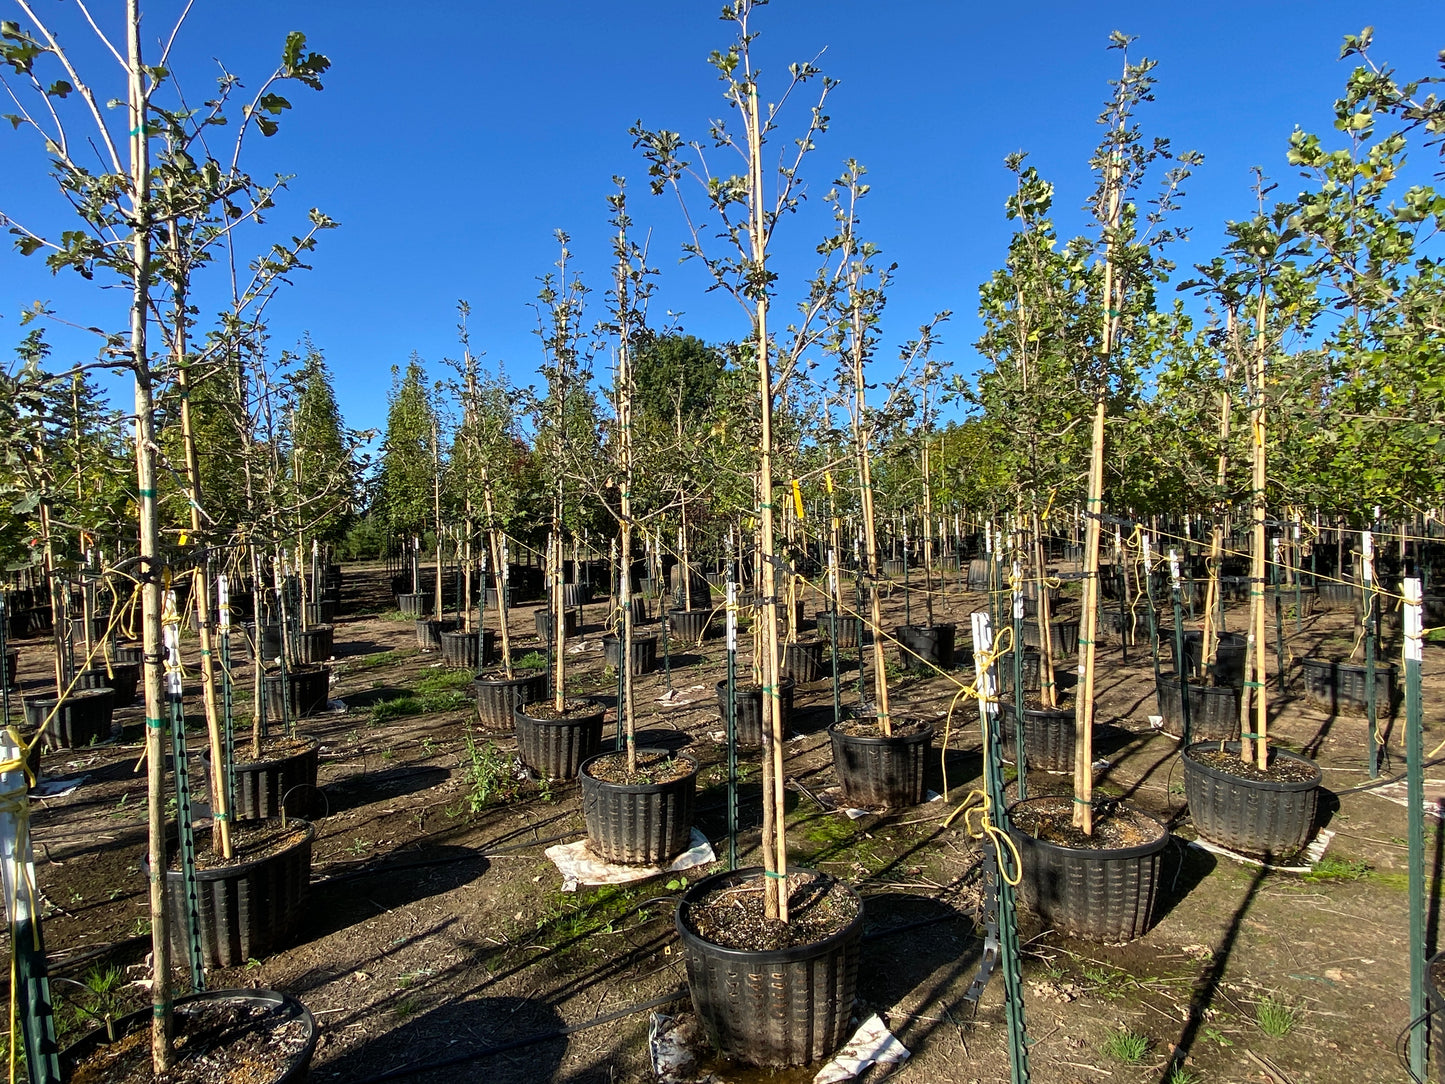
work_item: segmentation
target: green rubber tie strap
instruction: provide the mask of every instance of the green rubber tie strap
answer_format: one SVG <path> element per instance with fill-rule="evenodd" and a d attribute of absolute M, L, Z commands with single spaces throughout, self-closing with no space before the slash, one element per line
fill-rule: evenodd
<path fill-rule="evenodd" d="M 786 880 L 786 874 L 764 869 L 763 873 L 766 877 L 770 877 L 779 880 Z"/>
<path fill-rule="evenodd" d="M 1092 805 L 1092 799 L 1084 799 L 1074 796 L 1072 799 L 1075 805 Z"/>
<path fill-rule="evenodd" d="M 231 819 L 231 814 L 228 812 L 213 812 L 212 817 L 213 821 L 227 821 Z"/>
<path fill-rule="evenodd" d="M 162 718 L 146 717 L 145 722 L 147 729 L 159 730 L 164 728 L 165 723 Z"/>
<path fill-rule="evenodd" d="M 1243 687 L 1248 688 L 1263 688 L 1265 687 L 1263 683 L 1254 681 L 1243 681 Z"/>
<path fill-rule="evenodd" d="M 1080 637 L 1078 643 L 1083 646 L 1095 646 L 1096 642 L 1090 639 Z"/>
<path fill-rule="evenodd" d="M 154 499 L 156 495 L 156 491 L 152 489 L 141 489 L 139 492 L 139 496 L 144 499 Z"/>
<path fill-rule="evenodd" d="M 1242 738 L 1259 740 L 1264 738 L 1264 735 L 1253 732 L 1241 732 L 1241 736 Z"/>

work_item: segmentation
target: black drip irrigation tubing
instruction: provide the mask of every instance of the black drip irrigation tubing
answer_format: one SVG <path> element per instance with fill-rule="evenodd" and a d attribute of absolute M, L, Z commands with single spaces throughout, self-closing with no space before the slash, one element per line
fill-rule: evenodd
<path fill-rule="evenodd" d="M 1340 790 L 1329 788 L 1333 794 L 1338 796 L 1366 791 L 1390 785 L 1406 779 L 1409 771 L 1392 776 L 1378 779 L 1352 787 Z M 1445 762 L 1445 756 L 1425 761 L 1421 767 L 1421 771 Z"/>

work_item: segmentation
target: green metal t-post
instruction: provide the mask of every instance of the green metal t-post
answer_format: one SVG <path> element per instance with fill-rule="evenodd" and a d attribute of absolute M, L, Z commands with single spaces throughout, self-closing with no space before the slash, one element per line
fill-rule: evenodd
<path fill-rule="evenodd" d="M 1377 778 L 1379 773 L 1379 759 L 1377 718 L 1378 714 L 1376 690 L 1377 620 L 1377 594 L 1375 584 L 1372 531 L 1362 533 L 1362 562 L 1365 656 L 1365 685 L 1367 726 L 1368 768 L 1370 778 Z"/>
<path fill-rule="evenodd" d="M 1423 748 L 1421 682 L 1422 644 L 1421 582 L 1417 577 L 1404 580 L 1404 640 L 1408 835 L 1408 877 L 1409 887 L 1411 1020 L 1420 1020 L 1426 1011 L 1425 974 L 1425 917 Z M 1417 1027 L 1411 1031 L 1409 1043 L 1409 1064 L 1415 1080 L 1424 1080 L 1426 1071 L 1424 1027 Z"/>
<path fill-rule="evenodd" d="M 21 748 L 8 731 L 0 731 L 0 760 L 15 766 L 0 774 L 0 875 L 10 926 L 17 1015 L 31 1084 L 60 1084 L 61 1076 L 42 928 L 30 838 L 26 776 L 21 763 Z"/>
<path fill-rule="evenodd" d="M 1009 1043 L 1011 1084 L 1028 1084 L 1030 1077 L 1028 1049 L 1029 1043 L 1025 1021 L 1014 888 L 1010 881 L 1017 880 L 1022 870 L 1011 869 L 1014 853 L 1010 847 L 998 846 L 997 879 L 997 911 L 1000 966 L 1003 972 L 1005 989 L 1005 1015 Z M 971 616 L 980 718 L 986 753 L 984 776 L 991 817 L 998 831 L 1007 834 L 1009 826 L 1005 803 L 1000 734 L 993 675 L 983 663 L 994 646 L 990 616 L 984 612 L 974 612 Z M 997 845 L 994 840 L 985 840 L 984 846 Z"/>
<path fill-rule="evenodd" d="M 1160 676 L 1159 648 L 1156 607 L 1155 603 L 1152 568 L 1153 560 L 1151 539 L 1148 533 L 1143 533 L 1141 537 L 1144 567 L 1144 575 L 1148 605 L 1148 616 L 1151 651 L 1156 690 Z M 1123 634 L 1128 635 L 1129 630 L 1125 630 Z"/>
<path fill-rule="evenodd" d="M 1025 714 L 1023 636 L 1024 628 L 1024 608 L 1020 564 L 1015 560 L 1014 567 L 1015 585 L 1012 593 L 1013 641 L 1013 675 L 1015 738 L 1018 796 L 1021 801 L 1027 798 L 1027 763 Z M 1039 583 L 1041 594 L 1046 588 L 1041 574 Z M 1040 655 L 1040 681 L 1044 677 Z"/>
<path fill-rule="evenodd" d="M 1183 743 L 1183 747 L 1187 749 L 1191 739 L 1191 716 L 1188 691 L 1187 670 L 1184 654 L 1184 639 L 1180 568 L 1177 551 L 1172 547 L 1169 554 L 1174 623 L 1174 645 L 1176 672 L 1180 687 Z M 1205 660 L 1201 653 L 1201 670 Z"/>
<path fill-rule="evenodd" d="M 163 631 L 166 655 L 165 692 L 172 740 L 173 764 L 176 791 L 178 848 L 185 896 L 186 937 L 193 990 L 198 993 L 206 990 L 201 938 L 199 892 L 196 870 L 185 724 L 177 622 L 165 624 Z M 167 610 L 174 614 L 174 594 L 167 603 Z"/>

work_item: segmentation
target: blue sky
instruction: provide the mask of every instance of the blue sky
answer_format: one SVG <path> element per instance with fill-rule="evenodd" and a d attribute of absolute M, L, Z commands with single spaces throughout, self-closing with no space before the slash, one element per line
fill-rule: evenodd
<path fill-rule="evenodd" d="M 333 63 L 324 92 L 290 91 L 295 108 L 277 137 L 252 146 L 251 170 L 296 174 L 272 219 L 273 236 L 288 236 L 313 205 L 342 223 L 269 310 L 274 348 L 291 347 L 308 330 L 333 368 L 346 421 L 358 428 L 383 425 L 392 370 L 416 350 L 439 377 L 441 357 L 457 354 L 455 302 L 470 302 L 473 345 L 516 382 L 532 383 L 540 353 L 530 301 L 557 255 L 552 231 L 565 228 L 600 317 L 608 258 L 607 197 L 614 174 L 627 176 L 638 233 L 652 230 L 651 261 L 662 270 L 653 317 L 671 309 L 686 330 L 709 340 L 737 339 L 746 327 L 733 303 L 706 291 L 700 267 L 677 264 L 680 216 L 673 197 L 652 198 L 627 129 L 636 121 L 705 139 L 708 119 L 726 113 L 707 54 L 732 40 L 716 0 L 637 0 L 629 4 L 442 2 L 199 0 L 176 44 L 176 67 L 194 98 L 209 92 L 213 56 L 251 83 L 273 66 L 286 31 L 300 29 Z M 1065 236 L 1081 229 L 1099 110 L 1119 61 L 1105 46 L 1111 29 L 1140 35 L 1132 54 L 1158 59 L 1156 100 L 1140 114 L 1147 133 L 1205 153 L 1180 217 L 1195 230 L 1179 261 L 1204 261 L 1217 250 L 1225 220 L 1251 214 L 1249 167 L 1261 164 L 1286 194 L 1299 188 L 1283 154 L 1294 126 L 1325 132 L 1349 66 L 1336 60 L 1342 35 L 1375 25 L 1375 55 L 1407 75 L 1432 74 L 1445 39 L 1445 6 L 1437 2 L 1099 5 L 1078 3 L 974 4 L 903 0 L 776 0 L 756 15 L 765 98 L 793 60 L 813 59 L 841 84 L 829 101 L 833 125 L 803 169 L 812 198 L 804 213 L 779 227 L 775 246 L 784 272 L 805 267 L 826 227 L 821 197 L 846 157 L 867 165 L 872 185 L 863 228 L 899 266 L 886 316 L 883 359 L 937 309 L 953 309 L 940 352 L 965 376 L 975 368 L 976 290 L 1006 254 L 1004 155 L 1021 149 L 1058 190 L 1056 206 Z M 124 327 L 124 296 L 75 279 L 59 279 L 7 247 L 0 255 L 0 339 L 7 354 L 20 337 L 19 310 L 43 298 L 76 324 Z M 47 228 L 62 228 L 65 213 L 30 142 L 0 125 L 0 210 Z M 116 67 L 66 28 L 108 95 Z M 147 4 L 146 40 L 154 47 L 179 6 Z M 56 330 L 57 360 L 88 357 L 94 350 L 83 336 Z M 798 279 L 784 277 L 777 303 L 789 307 Z M 786 138 L 804 118 L 797 108 L 782 124 Z M 74 5 L 42 4 L 61 19 Z M 117 0 L 96 0 L 96 11 L 121 8 Z"/>

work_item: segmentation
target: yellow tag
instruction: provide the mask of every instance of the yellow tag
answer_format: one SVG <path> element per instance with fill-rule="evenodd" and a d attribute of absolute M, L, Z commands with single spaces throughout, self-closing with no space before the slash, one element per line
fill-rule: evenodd
<path fill-rule="evenodd" d="M 803 502 L 801 494 L 800 483 L 798 479 L 792 479 L 792 487 L 795 512 L 798 522 L 801 523 L 805 521 Z"/>
<path fill-rule="evenodd" d="M 186 531 L 182 530 L 179 535 L 178 544 L 183 547 L 188 545 L 188 534 Z"/>
<path fill-rule="evenodd" d="M 826 491 L 831 498 L 834 492 L 834 486 L 832 477 L 830 471 L 825 471 L 825 483 Z"/>

